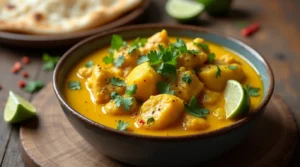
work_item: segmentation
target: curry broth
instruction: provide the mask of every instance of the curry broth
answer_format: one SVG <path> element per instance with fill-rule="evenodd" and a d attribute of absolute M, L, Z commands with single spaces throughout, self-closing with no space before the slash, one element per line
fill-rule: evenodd
<path fill-rule="evenodd" d="M 212 105 L 204 105 L 204 107 L 210 110 L 210 114 L 206 118 L 206 120 L 210 126 L 204 130 L 185 130 L 182 125 L 182 123 L 177 123 L 171 126 L 166 129 L 160 130 L 149 130 L 141 128 L 137 128 L 135 125 L 135 119 L 132 114 L 128 115 L 115 115 L 103 114 L 102 109 L 103 105 L 92 103 L 90 95 L 85 82 L 86 80 L 78 77 L 77 74 L 78 69 L 84 66 L 88 61 L 93 60 L 95 64 L 105 67 L 111 67 L 103 63 L 102 59 L 109 54 L 108 51 L 108 47 L 100 49 L 87 57 L 86 56 L 83 60 L 76 64 L 70 72 L 66 79 L 65 93 L 65 97 L 70 106 L 81 114 L 90 119 L 101 124 L 115 129 L 117 125 L 118 120 L 122 120 L 125 122 L 129 122 L 129 126 L 127 128 L 128 131 L 140 134 L 152 135 L 165 136 L 176 136 L 193 134 L 197 134 L 221 128 L 229 125 L 235 122 L 235 120 L 219 120 L 214 114 L 214 110 L 218 107 L 224 108 L 225 101 L 222 92 L 222 97 L 216 104 Z M 245 85 L 249 83 L 253 86 L 261 88 L 260 93 L 263 92 L 263 85 L 260 77 L 254 69 L 244 60 L 240 57 L 234 53 L 221 46 L 212 43 L 206 42 L 210 45 L 210 50 L 215 53 L 217 58 L 225 54 L 232 56 L 239 61 L 241 66 L 245 72 L 246 78 L 241 84 Z M 67 84 L 68 81 L 80 81 L 82 88 L 79 90 L 69 90 Z M 256 97 L 251 97 L 251 109 L 257 108 L 261 101 L 263 95 Z M 177 38 L 173 37 L 170 37 L 170 42 L 175 42 Z M 192 40 L 187 38 L 182 38 L 185 42 L 189 42 Z"/>

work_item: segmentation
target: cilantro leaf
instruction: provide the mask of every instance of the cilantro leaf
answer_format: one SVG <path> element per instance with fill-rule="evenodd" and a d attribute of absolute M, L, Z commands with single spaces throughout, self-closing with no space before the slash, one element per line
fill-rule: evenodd
<path fill-rule="evenodd" d="M 180 51 L 180 53 L 186 53 L 195 54 L 201 52 L 197 50 L 188 50 L 186 45 L 184 41 L 182 39 L 178 38 L 177 39 L 176 43 L 173 44 L 174 47 Z"/>
<path fill-rule="evenodd" d="M 207 52 L 210 50 L 209 47 L 209 45 L 205 43 L 198 43 L 194 42 L 193 44 L 197 46 L 203 48 L 201 49 Z"/>
<path fill-rule="evenodd" d="M 149 61 L 148 57 L 146 56 L 141 56 L 137 61 L 137 63 L 138 65 L 143 63 Z"/>
<path fill-rule="evenodd" d="M 213 61 L 214 61 L 216 56 L 215 53 L 210 53 L 208 56 L 208 63 L 213 63 Z"/>
<path fill-rule="evenodd" d="M 195 96 L 193 96 L 190 101 L 189 104 L 185 104 L 184 107 L 185 105 L 185 111 L 190 114 L 196 117 L 206 118 L 206 117 L 210 112 L 209 110 L 205 108 L 201 108 L 197 103 L 197 98 L 196 100 Z"/>
<path fill-rule="evenodd" d="M 113 92 L 111 94 L 111 98 L 114 100 L 116 108 L 117 107 L 118 107 L 122 106 L 125 111 L 129 111 L 131 106 L 132 106 L 133 102 L 133 98 L 131 97 L 123 97 L 118 94 L 119 93 Z"/>
<path fill-rule="evenodd" d="M 172 78 L 176 76 L 176 66 L 169 64 L 165 63 L 161 63 L 157 68 L 156 70 L 157 72 L 158 73 L 164 76 L 164 77 L 168 77 Z"/>
<path fill-rule="evenodd" d="M 113 53 L 110 53 L 110 55 L 103 58 L 102 61 L 106 64 L 110 64 L 114 62 L 114 57 Z"/>
<path fill-rule="evenodd" d="M 33 93 L 38 91 L 44 87 L 44 83 L 42 81 L 36 80 L 38 81 L 31 81 L 27 83 L 24 89 L 25 91 L 29 93 Z"/>
<path fill-rule="evenodd" d="M 114 61 L 114 65 L 117 67 L 121 67 L 125 60 L 125 59 L 123 55 L 121 55 L 116 59 Z"/>
<path fill-rule="evenodd" d="M 124 42 L 121 36 L 117 35 L 113 35 L 112 37 L 111 44 L 111 48 L 115 50 L 118 50 L 120 48 L 124 45 Z"/>
<path fill-rule="evenodd" d="M 49 54 L 45 53 L 43 55 L 43 63 L 44 61 L 43 65 L 43 69 L 46 71 L 50 71 L 54 69 L 60 58 L 61 57 L 55 56 L 57 57 L 51 57 Z"/>
<path fill-rule="evenodd" d="M 252 87 L 248 84 L 245 88 L 245 89 L 249 95 L 249 96 L 256 97 L 261 95 L 259 93 L 260 89 L 261 88 Z"/>
<path fill-rule="evenodd" d="M 149 60 L 151 66 L 152 65 L 153 67 L 153 65 L 157 65 L 157 64 L 161 63 L 160 55 L 159 54 L 157 51 L 152 51 L 154 50 L 150 51 L 148 55 L 147 56 Z"/>
<path fill-rule="evenodd" d="M 147 38 L 141 38 L 140 41 L 140 46 L 144 47 L 146 44 L 148 40 Z"/>
<path fill-rule="evenodd" d="M 147 119 L 147 124 L 150 124 L 154 122 L 155 121 L 153 117 L 151 117 Z"/>
<path fill-rule="evenodd" d="M 134 84 L 130 86 L 126 86 L 126 94 L 130 96 L 132 96 L 136 93 L 137 87 L 137 86 L 138 85 Z"/>
<path fill-rule="evenodd" d="M 216 64 L 217 70 L 215 74 L 216 78 L 220 77 L 221 75 L 221 70 L 219 66 L 217 65 Z"/>
<path fill-rule="evenodd" d="M 167 82 L 161 81 L 157 83 L 158 90 L 159 94 L 169 94 L 173 95 L 174 94 L 174 90 L 170 90 L 170 86 Z"/>
<path fill-rule="evenodd" d="M 191 78 L 190 74 L 184 74 L 182 78 L 182 82 L 183 81 L 189 84 L 192 82 L 192 78 Z"/>
<path fill-rule="evenodd" d="M 133 46 L 129 48 L 128 53 L 128 54 L 132 54 L 138 47 L 137 46 Z"/>
<path fill-rule="evenodd" d="M 89 61 L 85 64 L 85 67 L 89 68 L 93 66 L 94 66 L 94 62 L 91 60 Z"/>
<path fill-rule="evenodd" d="M 228 65 L 228 68 L 231 70 L 237 70 L 238 68 L 238 66 L 232 65 Z"/>
<path fill-rule="evenodd" d="M 125 82 L 123 82 L 125 81 L 119 78 L 113 77 L 110 79 L 111 84 L 115 86 L 120 86 L 118 87 L 126 86 Z"/>
<path fill-rule="evenodd" d="M 125 122 L 121 120 L 118 120 L 117 128 L 116 129 L 120 131 L 126 131 L 127 129 L 128 124 L 129 126 L 129 122 Z"/>
<path fill-rule="evenodd" d="M 81 88 L 80 82 L 78 81 L 69 81 L 68 84 L 68 88 L 71 90 L 80 90 Z"/>

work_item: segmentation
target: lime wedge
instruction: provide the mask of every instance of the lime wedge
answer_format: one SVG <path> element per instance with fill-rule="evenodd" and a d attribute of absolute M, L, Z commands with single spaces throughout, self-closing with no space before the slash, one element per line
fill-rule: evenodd
<path fill-rule="evenodd" d="M 180 0 L 168 0 L 165 7 L 167 14 L 174 18 L 181 21 L 188 21 L 197 18 L 204 9 L 204 5 L 200 3 L 194 2 L 196 1 Z"/>
<path fill-rule="evenodd" d="M 248 113 L 250 109 L 250 103 L 251 105 L 250 97 L 246 91 L 240 83 L 234 80 L 228 80 L 227 83 L 224 94 L 225 102 L 225 106 L 226 118 L 232 119 L 237 118 L 243 115 Z"/>
<path fill-rule="evenodd" d="M 4 119 L 6 122 L 13 123 L 18 123 L 31 118 L 32 117 L 36 114 L 36 110 L 34 106 L 29 102 L 21 97 L 15 94 L 11 91 L 10 90 L 8 99 L 4 109 Z"/>

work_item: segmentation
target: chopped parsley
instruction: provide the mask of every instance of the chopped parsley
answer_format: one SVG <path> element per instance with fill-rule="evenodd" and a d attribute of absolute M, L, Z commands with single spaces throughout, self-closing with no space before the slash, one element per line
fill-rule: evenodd
<path fill-rule="evenodd" d="M 121 55 L 116 59 L 114 61 L 114 65 L 117 67 L 121 67 L 125 60 L 125 59 L 123 55 Z"/>
<path fill-rule="evenodd" d="M 68 88 L 71 90 L 80 90 L 81 88 L 80 82 L 78 81 L 69 81 L 68 84 Z"/>
<path fill-rule="evenodd" d="M 125 81 L 119 78 L 113 77 L 110 79 L 111 84 L 115 86 L 120 86 L 118 87 L 126 86 L 125 82 L 123 82 Z"/>
<path fill-rule="evenodd" d="M 215 74 L 216 78 L 220 77 L 221 75 L 221 70 L 219 66 L 217 65 L 216 64 L 217 70 Z"/>
<path fill-rule="evenodd" d="M 85 64 L 85 67 L 89 68 L 93 66 L 94 66 L 94 62 L 91 60 L 89 61 Z"/>
<path fill-rule="evenodd" d="M 184 107 L 185 105 L 185 111 L 190 114 L 196 117 L 206 118 L 206 116 L 211 112 L 208 109 L 200 107 L 198 103 L 197 105 L 197 98 L 196 100 L 195 96 L 193 96 L 190 101 L 189 104 L 185 104 Z"/>
<path fill-rule="evenodd" d="M 44 87 L 44 83 L 42 81 L 36 80 L 38 81 L 31 81 L 27 83 L 24 89 L 25 91 L 29 93 L 33 93 L 38 91 Z"/>
<path fill-rule="evenodd" d="M 192 82 L 192 79 L 190 74 L 184 74 L 182 78 L 182 82 L 183 81 L 189 84 Z"/>
<path fill-rule="evenodd" d="M 127 43 L 125 42 L 124 41 L 121 36 L 117 35 L 113 35 L 112 37 L 111 44 L 111 48 L 115 50 L 118 50 L 119 49 Z"/>
<path fill-rule="evenodd" d="M 110 55 L 103 58 L 102 61 L 106 64 L 110 64 L 114 62 L 114 57 L 113 53 L 110 53 Z"/>
<path fill-rule="evenodd" d="M 141 56 L 137 61 L 137 63 L 138 65 L 148 61 L 149 60 L 147 56 Z"/>
<path fill-rule="evenodd" d="M 161 81 L 157 83 L 157 87 L 158 87 L 159 94 L 169 94 L 173 95 L 174 94 L 174 90 L 170 90 L 170 86 L 167 82 Z"/>
<path fill-rule="evenodd" d="M 152 117 L 147 119 L 147 124 L 150 124 L 154 122 L 154 118 Z"/>
<path fill-rule="evenodd" d="M 194 42 L 193 44 L 197 46 L 202 48 L 202 50 L 207 52 L 211 49 L 209 49 L 209 45 L 205 43 L 198 43 Z"/>
<path fill-rule="evenodd" d="M 214 61 L 216 56 L 215 53 L 210 53 L 208 56 L 208 63 L 213 63 L 213 61 Z"/>
<path fill-rule="evenodd" d="M 238 68 L 238 66 L 232 65 L 228 65 L 228 68 L 231 70 L 237 70 Z"/>
<path fill-rule="evenodd" d="M 136 94 L 137 86 L 138 85 L 134 84 L 130 86 L 126 86 L 126 94 L 130 96 L 134 96 L 132 95 Z"/>
<path fill-rule="evenodd" d="M 259 93 L 260 89 L 261 88 L 252 87 L 248 84 L 245 88 L 245 89 L 249 95 L 249 96 L 256 97 L 260 95 Z"/>
<path fill-rule="evenodd" d="M 126 110 L 124 111 L 129 111 L 131 106 L 132 106 L 133 102 L 133 97 L 123 97 L 118 94 L 119 93 L 113 92 L 112 92 L 110 96 L 111 96 L 111 97 L 114 101 L 115 102 L 115 106 L 119 108 L 120 106 L 124 107 L 122 108 Z"/>
<path fill-rule="evenodd" d="M 129 126 L 129 122 L 125 122 L 121 120 L 118 120 L 117 128 L 116 129 L 120 131 L 126 131 L 127 129 L 128 124 Z"/>
<path fill-rule="evenodd" d="M 54 69 L 60 58 L 61 57 L 55 56 L 57 57 L 53 57 L 46 53 L 43 54 L 43 58 L 42 58 L 44 63 L 43 64 L 43 69 L 46 71 L 50 71 L 54 70 Z"/>

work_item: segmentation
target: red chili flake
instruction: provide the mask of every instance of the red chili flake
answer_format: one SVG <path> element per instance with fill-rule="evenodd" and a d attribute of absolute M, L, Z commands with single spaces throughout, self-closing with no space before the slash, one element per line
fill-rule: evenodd
<path fill-rule="evenodd" d="M 138 124 L 142 124 L 141 125 L 145 124 L 145 121 L 141 119 L 139 119 L 138 122 Z"/>
<path fill-rule="evenodd" d="M 22 67 L 22 64 L 19 62 L 15 62 L 15 63 L 11 69 L 11 72 L 15 73 L 19 72 Z"/>
<path fill-rule="evenodd" d="M 29 64 L 30 60 L 28 56 L 24 56 L 23 58 L 22 56 L 22 62 L 25 64 Z"/>
<path fill-rule="evenodd" d="M 19 88 L 24 88 L 26 86 L 26 82 L 21 80 L 21 82 L 20 80 L 18 84 Z"/>
<path fill-rule="evenodd" d="M 241 34 L 245 37 L 247 37 L 253 34 L 259 30 L 260 26 L 259 24 L 255 23 L 253 24 L 252 24 L 246 27 L 241 30 Z"/>
<path fill-rule="evenodd" d="M 28 78 L 29 76 L 29 75 L 25 70 L 22 74 L 22 75 L 24 78 Z"/>

